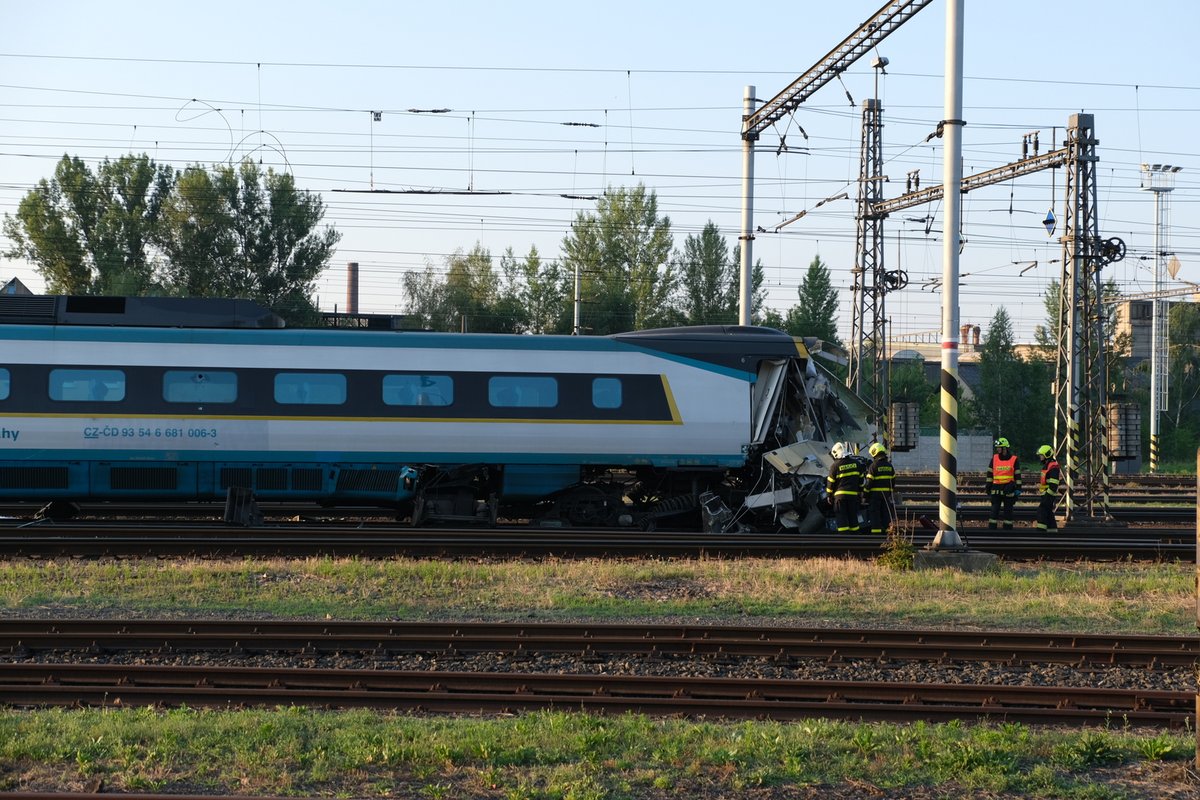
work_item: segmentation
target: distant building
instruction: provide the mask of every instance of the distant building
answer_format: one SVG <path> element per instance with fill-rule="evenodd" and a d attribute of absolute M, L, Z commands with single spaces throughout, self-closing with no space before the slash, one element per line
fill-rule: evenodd
<path fill-rule="evenodd" d="M 1152 333 L 1152 300 L 1131 300 L 1119 303 L 1116 307 L 1116 336 L 1129 336 L 1131 352 L 1130 352 L 1131 361 L 1136 362 L 1150 358 Z M 1192 302 L 1185 300 L 1167 300 L 1167 309 L 1181 302 Z"/>

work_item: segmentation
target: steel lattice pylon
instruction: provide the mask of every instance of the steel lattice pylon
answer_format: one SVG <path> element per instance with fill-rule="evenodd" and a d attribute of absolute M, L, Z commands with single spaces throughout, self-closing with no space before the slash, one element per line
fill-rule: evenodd
<path fill-rule="evenodd" d="M 871 405 L 875 415 L 876 430 L 886 439 L 884 428 L 889 401 L 888 361 L 886 357 L 886 317 L 884 311 L 884 300 L 886 292 L 884 265 L 883 221 L 886 215 L 873 210 L 874 205 L 882 201 L 882 107 L 877 99 L 867 99 L 863 104 L 861 150 L 857 205 L 856 262 L 853 275 L 852 327 L 847 385 Z"/>
<path fill-rule="evenodd" d="M 1055 386 L 1055 450 L 1060 458 L 1066 491 L 1062 501 L 1067 519 L 1075 518 L 1081 509 L 1089 516 L 1107 517 L 1109 490 L 1108 472 L 1110 461 L 1107 439 L 1107 367 L 1102 267 L 1124 257 L 1124 245 L 1119 239 L 1101 240 L 1099 234 L 1096 173 L 1097 156 L 1093 114 L 1072 114 L 1068 131 L 1062 267 L 1056 340 L 1057 358 Z"/>

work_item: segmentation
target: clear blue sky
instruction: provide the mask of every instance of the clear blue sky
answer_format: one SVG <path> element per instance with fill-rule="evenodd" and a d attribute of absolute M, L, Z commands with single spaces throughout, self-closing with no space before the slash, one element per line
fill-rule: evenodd
<path fill-rule="evenodd" d="M 575 214 L 595 204 L 560 195 L 597 195 L 607 186 L 646 184 L 671 220 L 677 246 L 711 219 L 734 245 L 740 224 L 742 92 L 750 84 L 764 100 L 775 96 L 881 7 L 878 0 L 754 7 L 716 2 L 383 2 L 29 3 L 0 0 L 6 31 L 0 54 L 0 213 L 8 213 L 65 152 L 94 162 L 135 151 L 178 167 L 252 157 L 294 174 L 300 187 L 323 194 L 328 222 L 344 233 L 338 254 L 319 286 L 322 307 L 345 306 L 345 262 L 360 262 L 362 311 L 402 312 L 401 276 L 481 243 L 498 258 L 509 246 L 520 256 L 535 244 L 544 258 L 554 258 Z M 1200 77 L 1194 57 L 1200 6 L 1183 0 L 968 1 L 965 16 L 964 173 L 996 167 L 1020 157 L 1022 134 L 1039 129 L 1042 152 L 1061 140 L 1070 114 L 1094 113 L 1100 145 L 1099 190 L 1102 235 L 1125 238 L 1131 258 L 1109 269 L 1124 292 L 1152 289 L 1153 199 L 1138 188 L 1141 162 L 1182 165 L 1171 200 L 1170 244 L 1183 266 L 1179 278 L 1200 282 Z M 811 258 L 820 253 L 843 292 L 839 323 L 848 334 L 855 223 L 853 202 L 816 203 L 840 192 L 856 193 L 862 101 L 872 95 L 875 78 L 867 57 L 760 140 L 756 161 L 755 222 L 768 229 L 806 209 L 806 218 L 755 241 L 754 254 L 765 265 L 772 306 L 786 311 Z M 1063 176 L 1046 172 L 965 197 L 961 322 L 987 326 L 998 306 L 1005 305 L 1023 341 L 1043 319 L 1042 292 L 1059 271 L 1060 246 L 1040 225 L 1052 202 L 1061 218 Z M 906 173 L 919 168 L 923 185 L 941 181 L 941 140 L 924 141 L 942 117 L 945 1 L 926 7 L 878 48 L 891 62 L 880 82 L 888 197 L 903 193 Z M 907 270 L 911 284 L 887 300 L 895 334 L 938 328 L 940 295 L 921 286 L 941 274 L 941 205 L 900 213 L 886 222 L 886 266 Z M 336 190 L 374 188 L 476 190 L 476 196 L 369 195 Z M 5 260 L 0 274 L 43 288 L 30 265 Z M 929 235 L 918 217 L 934 215 Z M 777 155 L 781 133 L 790 151 Z"/>

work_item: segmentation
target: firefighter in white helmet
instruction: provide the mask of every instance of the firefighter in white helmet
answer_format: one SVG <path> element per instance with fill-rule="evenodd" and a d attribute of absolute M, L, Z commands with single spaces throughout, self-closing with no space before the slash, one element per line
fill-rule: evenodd
<path fill-rule="evenodd" d="M 860 494 L 862 487 L 862 471 L 858 461 L 852 455 L 844 442 L 835 442 L 831 448 L 830 453 L 834 460 L 827 480 L 826 491 L 832 501 L 838 533 L 859 533 Z"/>

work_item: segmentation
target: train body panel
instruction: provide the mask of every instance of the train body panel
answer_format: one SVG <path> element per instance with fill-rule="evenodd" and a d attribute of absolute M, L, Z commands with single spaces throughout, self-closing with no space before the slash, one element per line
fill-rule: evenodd
<path fill-rule="evenodd" d="M 215 499 L 236 488 L 262 498 L 393 504 L 416 520 L 518 515 L 576 524 L 666 520 L 696 515 L 709 494 L 734 509 L 770 476 L 763 453 L 799 442 L 823 442 L 850 430 L 865 431 L 840 390 L 816 370 L 802 344 L 776 330 L 732 327 L 681 328 L 599 337 L 530 336 L 417 332 L 166 327 L 160 325 L 108 324 L 6 324 L 0 305 L 0 497 L 38 500 L 157 499 Z M 781 504 L 773 500 L 766 512 L 779 514 Z"/>

